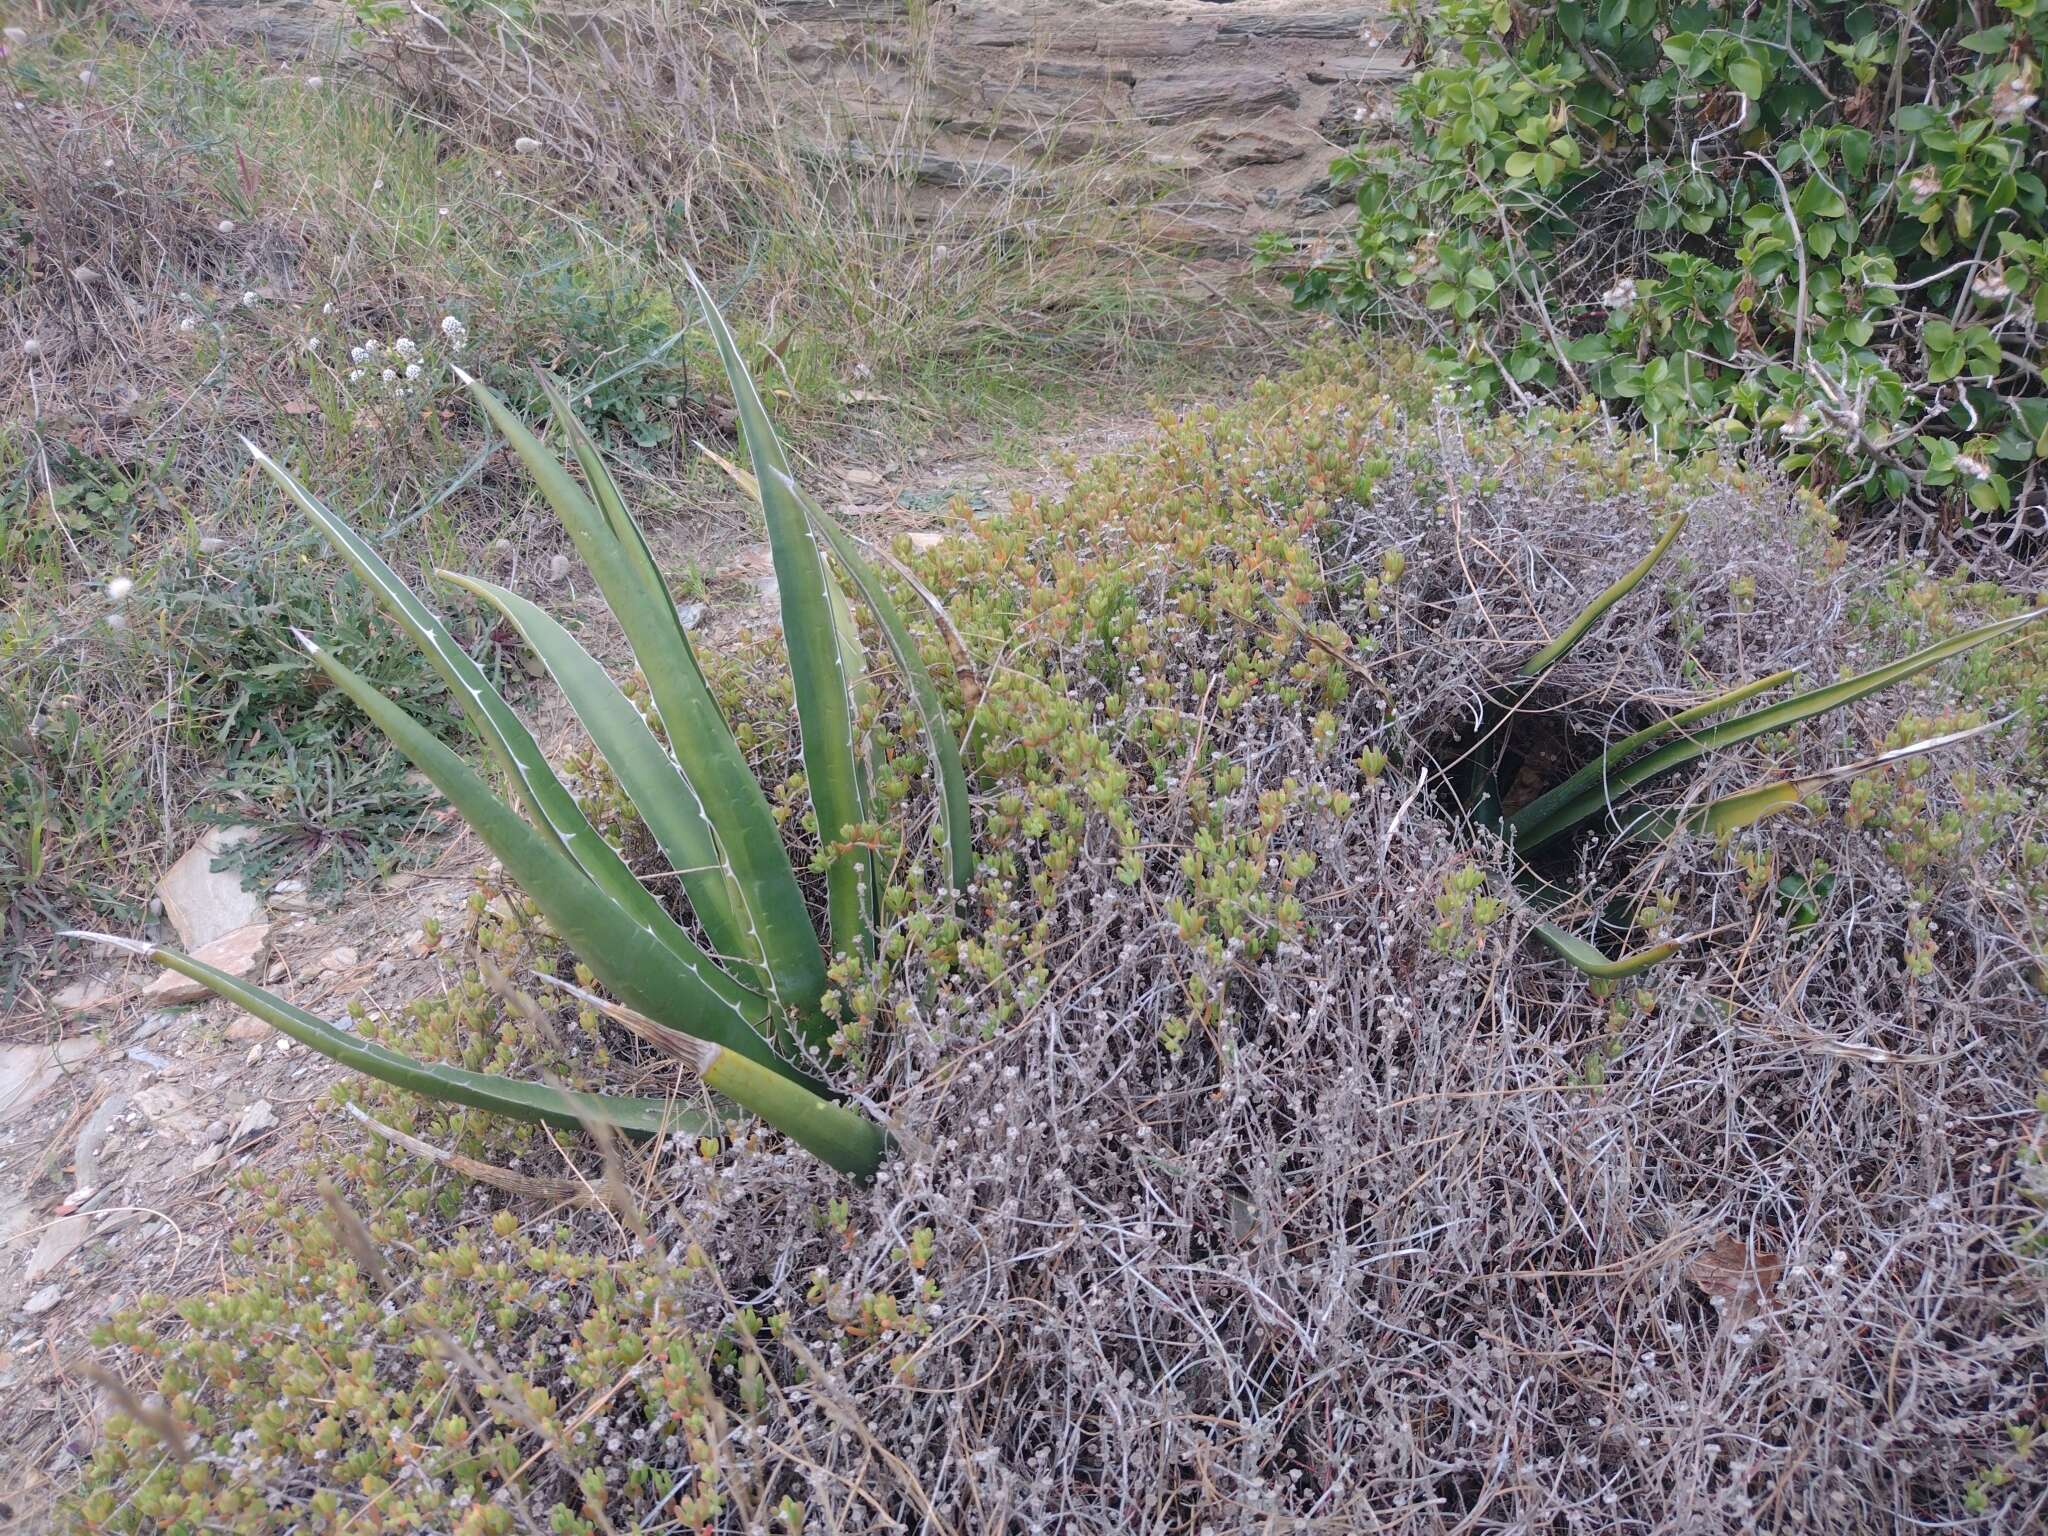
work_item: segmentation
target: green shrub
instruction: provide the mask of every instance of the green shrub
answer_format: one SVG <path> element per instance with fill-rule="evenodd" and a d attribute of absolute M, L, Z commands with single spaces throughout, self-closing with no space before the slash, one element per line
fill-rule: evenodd
<path fill-rule="evenodd" d="M 1338 178 L 1355 186 L 1359 221 L 1347 250 L 1311 264 L 1297 282 L 1297 301 L 1368 319 L 1407 317 L 1429 325 L 1436 364 L 1482 398 L 1591 394 L 1616 405 L 1666 447 L 1749 440 L 1765 445 L 1832 503 L 1903 504 L 1946 520 L 2039 505 L 2036 462 L 2048 452 L 2048 399 L 2036 337 L 2048 309 L 2048 196 L 2036 116 L 2048 11 L 2035 0 L 1917 6 L 1777 0 L 1742 7 L 1619 0 L 1531 9 L 1502 0 L 1451 0 L 1410 17 L 1429 62 L 1397 95 L 1398 144 L 1365 144 L 1335 162 Z"/>

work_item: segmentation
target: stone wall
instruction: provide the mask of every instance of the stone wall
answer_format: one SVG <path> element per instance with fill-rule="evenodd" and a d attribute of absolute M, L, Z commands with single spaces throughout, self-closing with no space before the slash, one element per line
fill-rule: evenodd
<path fill-rule="evenodd" d="M 760 0 L 771 70 L 813 121 L 819 149 L 851 156 L 911 156 L 919 180 L 956 194 L 1005 188 L 1021 173 L 1102 153 L 1156 168 L 1173 189 L 1152 211 L 1155 229 L 1192 254 L 1240 258 L 1261 229 L 1315 233 L 1342 223 L 1327 182 L 1328 161 L 1357 138 L 1407 71 L 1384 6 L 1316 0 Z M 217 35 L 287 56 L 345 52 L 350 17 L 338 0 L 187 0 L 188 13 Z M 633 7 L 559 6 L 542 2 L 541 20 L 560 35 L 634 28 Z"/>
<path fill-rule="evenodd" d="M 1164 210 L 1169 232 L 1189 248 L 1216 256 L 1240 255 L 1260 229 L 1315 231 L 1339 222 L 1326 179 L 1332 155 L 1354 142 L 1407 71 L 1383 6 L 1292 0 L 936 0 L 914 12 L 900 0 L 769 0 L 773 34 L 792 67 L 856 145 L 879 139 L 909 114 L 932 132 L 921 171 L 962 186 L 1005 169 L 1101 151 L 1134 153 L 1183 179 Z"/>

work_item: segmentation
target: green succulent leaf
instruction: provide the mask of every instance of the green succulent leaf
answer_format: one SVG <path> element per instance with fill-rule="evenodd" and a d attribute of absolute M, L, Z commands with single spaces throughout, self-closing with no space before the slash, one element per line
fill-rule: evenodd
<path fill-rule="evenodd" d="M 667 1099 L 598 1095 L 471 1071 L 457 1066 L 422 1062 L 339 1028 L 265 990 L 175 951 L 94 933 L 68 933 L 61 936 L 108 944 L 147 955 L 164 967 L 195 980 L 218 995 L 335 1062 L 377 1080 L 444 1102 L 461 1104 L 524 1121 L 535 1121 L 571 1131 L 598 1123 L 635 1137 L 718 1134 L 717 1122 L 700 1111 Z"/>
<path fill-rule="evenodd" d="M 589 880 L 574 877 L 574 867 L 506 803 L 498 799 L 462 759 L 393 702 L 311 640 L 300 638 L 329 677 L 447 797 L 469 826 L 502 863 L 509 877 L 533 898 L 552 927 L 614 994 L 659 1022 L 694 1037 L 724 1045 L 821 1092 L 824 1084 L 780 1057 L 759 1031 L 769 1021 L 769 1002 L 736 981 L 661 912 L 670 933 L 624 909 Z"/>
<path fill-rule="evenodd" d="M 1640 786 L 1706 753 L 1789 728 L 1842 707 L 1912 677 L 1941 662 L 2016 631 L 2048 614 L 2043 607 L 1984 625 L 1933 644 L 1908 657 L 1833 684 L 1809 690 L 1657 750 L 1616 770 L 1608 780 L 1582 791 L 1521 829 L 1518 846 L 1525 857 L 1573 828 L 1603 812 Z"/>
<path fill-rule="evenodd" d="M 892 656 L 902 672 L 919 715 L 934 764 L 939 800 L 939 836 L 946 853 L 949 882 L 955 892 L 963 892 L 973 879 L 974 865 L 967 785 L 958 745 L 934 680 L 887 586 L 852 536 L 814 502 L 808 502 L 811 515 L 842 567 L 847 571 L 876 618 Z"/>
<path fill-rule="evenodd" d="M 442 578 L 479 596 L 511 622 L 549 671 L 679 877 L 716 953 L 730 964 L 759 968 L 759 946 L 741 920 L 742 903 L 711 823 L 689 780 L 609 674 L 566 629 L 531 601 L 484 579 L 443 571 Z"/>
<path fill-rule="evenodd" d="M 860 790 L 850 688 L 833 619 L 825 562 L 803 503 L 792 489 L 790 466 L 730 330 L 693 269 L 688 274 L 721 357 L 758 484 L 777 579 L 783 629 L 798 712 L 805 773 L 822 842 L 832 845 L 868 819 Z M 832 946 L 836 952 L 864 956 L 874 953 L 865 855 L 832 857 L 826 875 Z"/>
<path fill-rule="evenodd" d="M 1680 512 L 1647 555 L 1595 598 L 1556 638 L 1524 663 L 1520 673 L 1524 678 L 1535 679 L 1570 652 L 1608 610 L 1637 587 L 1663 558 L 1685 525 L 1689 513 Z"/>
<path fill-rule="evenodd" d="M 644 541 L 565 398 L 549 387 L 556 414 L 598 492 L 598 505 L 585 495 L 562 465 L 496 395 L 466 375 L 461 376 L 494 424 L 512 445 L 564 523 L 627 636 L 677 761 L 695 793 L 723 853 L 739 898 L 733 926 L 750 933 L 762 959 L 759 974 L 809 1050 L 823 1051 L 831 1031 L 820 1006 L 826 983 L 824 959 L 773 812 L 707 685 Z"/>

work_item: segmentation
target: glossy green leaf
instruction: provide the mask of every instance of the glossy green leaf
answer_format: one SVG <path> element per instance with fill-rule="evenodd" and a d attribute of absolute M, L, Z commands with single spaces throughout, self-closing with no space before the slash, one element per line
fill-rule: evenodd
<path fill-rule="evenodd" d="M 1617 959 L 1609 957 L 1593 945 L 1548 922 L 1538 922 L 1533 927 L 1534 937 L 1589 977 L 1602 980 L 1619 979 L 1634 975 L 1678 953 L 1683 946 L 1679 941 L 1669 941 L 1625 955 Z"/>

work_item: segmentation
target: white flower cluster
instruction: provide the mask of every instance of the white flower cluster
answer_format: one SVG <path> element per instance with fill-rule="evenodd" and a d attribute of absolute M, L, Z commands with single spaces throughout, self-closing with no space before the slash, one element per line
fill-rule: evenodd
<path fill-rule="evenodd" d="M 1988 481 L 1991 477 L 1992 471 L 1982 460 L 1966 454 L 1958 454 L 1954 461 L 1954 469 L 1960 474 L 1974 481 Z"/>
<path fill-rule="evenodd" d="M 430 359 L 426 348 L 409 336 L 400 336 L 387 345 L 373 336 L 351 347 L 349 352 L 350 368 L 346 376 L 348 383 L 358 384 L 375 375 L 376 381 L 395 397 L 404 398 L 427 386 L 420 383 L 428 371 Z M 439 328 L 445 349 L 450 353 L 461 353 L 468 341 L 467 328 L 460 319 L 450 313 L 441 320 Z"/>
<path fill-rule="evenodd" d="M 1631 276 L 1622 275 L 1600 296 L 1600 301 L 1607 309 L 1617 311 L 1633 307 L 1638 297 L 1637 283 Z"/>
<path fill-rule="evenodd" d="M 1987 302 L 1997 302 L 2011 297 L 2012 289 L 2006 273 L 2001 265 L 1985 265 L 1979 267 L 1971 282 L 1971 288 L 1976 297 Z"/>
<path fill-rule="evenodd" d="M 2020 67 L 2001 78 L 1992 92 L 1992 115 L 2001 123 L 2016 122 L 2035 106 L 2039 99 L 2039 82 L 2032 61 L 2027 59 Z"/>

